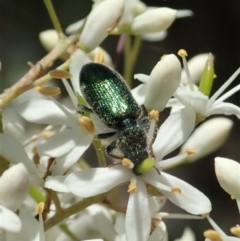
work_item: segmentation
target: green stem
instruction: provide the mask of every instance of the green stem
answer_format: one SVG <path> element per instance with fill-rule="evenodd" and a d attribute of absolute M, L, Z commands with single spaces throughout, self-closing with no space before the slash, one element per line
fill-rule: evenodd
<path fill-rule="evenodd" d="M 61 26 L 56 13 L 53 5 L 51 0 L 44 0 L 44 2 L 50 17 L 54 27 L 58 34 L 59 38 L 59 39 L 63 39 L 65 36 L 64 34 Z"/>
<path fill-rule="evenodd" d="M 37 86 L 42 85 L 51 80 L 53 77 L 50 76 L 50 74 L 47 74 L 38 79 L 34 81 L 33 86 Z M 69 67 L 70 63 L 70 59 L 69 59 L 62 64 L 55 69 L 59 70 L 67 70 Z"/>
<path fill-rule="evenodd" d="M 101 167 L 106 167 L 106 161 L 105 156 L 102 150 L 101 141 L 99 139 L 95 138 L 94 137 L 93 145 L 95 149 L 97 156 L 100 168 Z"/>
<path fill-rule="evenodd" d="M 78 202 L 67 208 L 62 210 L 61 212 L 57 213 L 52 217 L 49 219 L 44 223 L 44 227 L 45 231 L 60 223 L 61 222 L 72 215 L 77 213 L 83 210 L 89 206 L 95 203 L 101 203 L 104 199 L 106 195 L 107 194 L 101 194 L 96 196 L 87 198 L 79 202 Z"/>
<path fill-rule="evenodd" d="M 125 63 L 124 68 L 124 77 L 130 87 L 132 86 L 133 72 L 136 62 L 136 61 L 138 57 L 142 42 L 141 36 L 135 36 L 134 42 L 132 46 L 131 45 L 128 40 L 130 37 L 129 35 L 128 38 L 126 41 L 125 47 L 124 50 Z"/>
<path fill-rule="evenodd" d="M 79 240 L 78 237 L 77 238 L 73 232 L 71 232 L 71 231 L 66 224 L 62 224 L 60 225 L 59 226 L 59 227 L 70 239 L 74 241 L 78 241 Z"/>
<path fill-rule="evenodd" d="M 129 85 L 130 87 L 131 79 L 131 68 L 129 61 L 130 54 L 131 50 L 131 36 L 127 35 L 126 38 L 126 40 L 124 46 L 124 69 L 123 76 L 125 80 Z"/>

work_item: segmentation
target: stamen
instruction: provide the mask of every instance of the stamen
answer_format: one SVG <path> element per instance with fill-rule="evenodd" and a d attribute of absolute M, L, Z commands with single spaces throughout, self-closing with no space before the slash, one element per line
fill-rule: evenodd
<path fill-rule="evenodd" d="M 214 104 L 221 102 L 222 102 L 234 94 L 238 91 L 240 90 L 240 84 L 236 86 L 227 92 L 214 102 L 216 103 Z"/>
<path fill-rule="evenodd" d="M 128 187 L 128 192 L 131 193 L 135 193 L 137 189 L 137 188 L 136 184 L 130 184 Z"/>
<path fill-rule="evenodd" d="M 122 161 L 122 165 L 128 167 L 129 168 L 133 168 L 133 164 L 130 159 L 126 158 L 123 158 Z"/>
<path fill-rule="evenodd" d="M 213 241 L 222 241 L 222 238 L 220 234 L 214 230 L 208 230 L 206 231 L 205 231 L 203 235 L 207 238 Z"/>
<path fill-rule="evenodd" d="M 159 112 L 160 111 L 155 110 L 151 110 L 153 111 L 150 111 L 149 115 L 151 119 L 155 120 L 157 123 L 159 120 L 159 115 L 160 117 Z"/>
<path fill-rule="evenodd" d="M 55 133 L 54 131 L 49 131 L 45 130 L 40 133 L 41 137 L 44 137 L 42 138 L 47 139 L 53 136 Z"/>
<path fill-rule="evenodd" d="M 181 48 L 178 52 L 178 54 L 181 58 L 182 56 L 182 58 L 184 69 L 186 73 L 188 83 L 189 87 L 190 90 L 193 91 L 194 91 L 193 81 L 192 80 L 189 69 L 187 63 L 186 59 L 187 55 L 187 54 L 186 50 L 182 49 Z"/>
<path fill-rule="evenodd" d="M 240 226 L 238 225 L 236 226 L 231 228 L 230 231 L 231 233 L 238 237 L 240 237 Z"/>
<path fill-rule="evenodd" d="M 94 57 L 94 62 L 101 63 L 105 62 L 104 61 L 104 56 L 103 51 L 99 50 L 95 56 Z"/>
<path fill-rule="evenodd" d="M 35 89 L 40 93 L 45 96 L 56 96 L 60 94 L 61 92 L 60 88 L 59 87 L 51 86 L 45 86 L 47 87 L 41 86 L 36 86 Z"/>
<path fill-rule="evenodd" d="M 177 194 L 181 194 L 181 189 L 178 187 L 172 187 L 171 190 L 172 193 Z"/>
<path fill-rule="evenodd" d="M 68 79 L 72 77 L 72 76 L 68 71 L 62 70 L 58 70 L 57 69 L 49 71 L 49 75 L 53 78 L 58 79 Z"/>
<path fill-rule="evenodd" d="M 75 109 L 77 109 L 78 103 L 77 104 L 77 99 L 75 94 L 69 83 L 66 79 L 63 78 L 62 81 L 67 91 L 69 96 L 72 101 L 72 102 L 74 105 Z"/>
<path fill-rule="evenodd" d="M 209 213 L 204 214 L 200 215 L 204 218 L 205 218 L 209 217 Z"/>
<path fill-rule="evenodd" d="M 42 214 L 44 210 L 44 206 L 45 206 L 44 202 L 40 202 L 36 207 L 35 211 L 37 215 L 38 214 Z"/>
<path fill-rule="evenodd" d="M 232 200 L 236 200 L 236 199 L 232 194 L 231 197 Z"/>
<path fill-rule="evenodd" d="M 93 134 L 94 132 L 94 125 L 91 119 L 85 116 L 83 116 L 79 118 L 78 121 L 90 134 Z"/>
<path fill-rule="evenodd" d="M 240 73 L 240 66 L 227 81 L 218 89 L 219 90 L 215 92 L 211 98 L 210 98 L 207 106 L 210 107 L 215 101 L 218 97 L 219 96 L 224 92 L 222 91 L 226 91 L 225 90 L 236 78 Z"/>
<path fill-rule="evenodd" d="M 188 155 L 192 155 L 197 153 L 198 152 L 194 149 L 187 148 L 186 151 L 186 152 Z"/>

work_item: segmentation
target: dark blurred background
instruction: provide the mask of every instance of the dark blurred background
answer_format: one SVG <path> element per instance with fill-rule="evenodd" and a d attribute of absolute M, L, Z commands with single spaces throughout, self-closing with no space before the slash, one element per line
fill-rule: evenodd
<path fill-rule="evenodd" d="M 194 16 L 189 18 L 177 19 L 169 29 L 167 38 L 161 42 L 144 42 L 136 66 L 134 73 L 144 72 L 148 74 L 159 59 L 159 57 L 166 53 L 176 53 L 181 48 L 186 49 L 190 58 L 197 54 L 201 53 L 212 52 L 215 57 L 215 70 L 217 78 L 214 84 L 214 90 L 218 89 L 240 65 L 240 0 L 196 0 L 192 1 L 188 0 L 156 0 L 154 1 L 144 1 L 147 5 L 160 6 L 165 6 L 177 9 L 189 9 L 194 12 Z M 43 1 L 39 0 L 24 0 L 20 1 L 16 0 L 0 0 L 0 59 L 2 62 L 2 69 L 0 75 L 0 89 L 1 91 L 17 81 L 28 70 L 27 61 L 35 63 L 46 54 L 38 39 L 39 32 L 52 28 L 52 24 L 45 8 Z M 240 162 L 240 121 L 234 117 L 230 117 L 235 123 L 228 141 L 223 147 L 208 157 L 191 165 L 185 165 L 170 171 L 173 174 L 185 180 L 205 193 L 211 199 L 213 206 L 212 217 L 227 234 L 230 234 L 229 229 L 232 226 L 240 222 L 240 218 L 236 204 L 230 198 L 220 187 L 216 179 L 214 171 L 214 157 L 218 156 L 231 158 Z M 53 2 L 64 30 L 70 24 L 86 16 L 90 10 L 92 2 L 89 0 L 55 0 Z M 185 226 L 190 226 L 194 231 L 199 241 L 204 239 L 203 230 L 209 229 L 210 225 L 205 221 L 177 221 L 167 220 L 167 227 L 169 231 L 169 239 L 172 240 L 180 236 Z M 109 52 L 111 56 L 114 56 L 116 45 L 118 38 L 110 36 L 102 45 Z M 240 106 L 240 92 L 239 92 L 227 100 Z M 166 210 L 174 212 L 179 211 L 175 206 L 167 206 Z M 240 81 L 239 76 L 231 86 L 237 85 Z M 121 64 L 119 70 L 121 73 Z"/>

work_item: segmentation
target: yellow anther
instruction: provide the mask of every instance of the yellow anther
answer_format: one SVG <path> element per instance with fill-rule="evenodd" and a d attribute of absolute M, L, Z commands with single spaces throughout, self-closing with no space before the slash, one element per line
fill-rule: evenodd
<path fill-rule="evenodd" d="M 128 192 L 131 193 L 132 193 L 136 192 L 137 188 L 136 184 L 130 184 L 128 187 Z"/>
<path fill-rule="evenodd" d="M 49 131 L 46 130 L 42 131 L 40 135 L 42 136 L 40 137 L 44 137 L 42 138 L 47 139 L 53 136 L 55 133 L 54 131 Z"/>
<path fill-rule="evenodd" d="M 182 49 L 181 48 L 178 52 L 178 55 L 181 57 L 187 57 L 188 55 L 186 50 Z"/>
<path fill-rule="evenodd" d="M 178 187 L 172 187 L 171 190 L 172 193 L 177 194 L 181 194 L 181 189 Z"/>
<path fill-rule="evenodd" d="M 185 150 L 188 155 L 192 155 L 197 153 L 198 152 L 194 149 L 187 148 L 186 150 Z"/>
<path fill-rule="evenodd" d="M 133 164 L 130 159 L 126 158 L 123 158 L 122 161 L 122 165 L 128 167 L 128 168 L 132 168 Z"/>
<path fill-rule="evenodd" d="M 93 134 L 94 132 L 94 125 L 91 119 L 87 117 L 83 116 L 79 118 L 78 121 L 90 134 Z"/>
<path fill-rule="evenodd" d="M 57 69 L 49 71 L 49 75 L 53 78 L 58 79 L 68 79 L 72 77 L 72 76 L 68 71 L 62 70 L 58 70 Z"/>
<path fill-rule="evenodd" d="M 237 226 L 230 228 L 231 233 L 236 236 L 239 237 L 240 237 L 240 227 L 238 224 Z"/>
<path fill-rule="evenodd" d="M 213 77 L 214 79 L 218 77 L 217 76 L 215 73 Z"/>
<path fill-rule="evenodd" d="M 59 87 L 54 87 L 54 86 L 52 87 L 48 86 L 50 87 L 46 86 L 47 87 L 42 86 L 38 86 L 34 88 L 40 93 L 45 96 L 56 96 L 60 94 L 61 92 Z"/>
<path fill-rule="evenodd" d="M 44 204 L 45 206 L 44 202 L 40 202 L 36 207 L 35 211 L 37 215 L 38 214 L 42 214 L 44 210 Z"/>
<path fill-rule="evenodd" d="M 151 110 L 153 111 L 150 111 L 149 115 L 151 119 L 155 120 L 156 122 L 159 121 L 159 111 L 155 110 Z"/>
<path fill-rule="evenodd" d="M 204 214 L 200 215 L 204 218 L 208 217 L 209 215 L 209 213 Z"/>
<path fill-rule="evenodd" d="M 99 50 L 94 57 L 94 62 L 101 63 L 105 62 L 104 61 L 104 55 L 103 51 Z"/>
<path fill-rule="evenodd" d="M 222 241 L 222 238 L 220 234 L 214 230 L 208 230 L 206 231 L 205 231 L 203 235 L 207 238 L 213 241 Z"/>

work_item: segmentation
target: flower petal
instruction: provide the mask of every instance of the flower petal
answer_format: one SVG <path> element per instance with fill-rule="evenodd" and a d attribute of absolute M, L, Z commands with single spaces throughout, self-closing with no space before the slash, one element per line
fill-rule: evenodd
<path fill-rule="evenodd" d="M 209 199 L 201 192 L 186 182 L 178 178 L 163 172 L 160 173 L 162 174 L 158 176 L 158 180 L 162 183 L 163 183 L 171 187 L 175 187 L 180 188 L 181 192 L 182 193 L 176 194 L 175 194 L 171 192 L 166 192 L 165 190 L 161 190 L 162 193 L 172 202 L 183 209 L 192 214 L 199 215 L 209 213 L 211 210 L 211 203 Z"/>
<path fill-rule="evenodd" d="M 207 111 L 206 116 L 214 115 L 218 114 L 231 115 L 236 115 L 239 119 L 240 117 L 240 107 L 231 103 L 219 102 L 221 103 L 213 104 Z"/>
<path fill-rule="evenodd" d="M 92 135 L 88 134 L 83 138 L 79 138 L 77 145 L 74 147 L 67 153 L 66 154 L 56 158 L 55 160 L 55 164 L 51 166 L 50 170 L 54 175 L 61 174 L 65 173 L 71 166 L 77 162 L 82 155 L 90 145 L 92 141 L 93 137 Z"/>
<path fill-rule="evenodd" d="M 83 145 L 88 145 L 89 143 L 89 134 L 84 129 L 79 126 L 79 129 L 74 128 L 72 129 L 66 129 L 61 132 L 58 133 L 46 140 L 42 142 L 38 145 L 38 152 L 40 156 L 42 156 L 46 155 L 52 157 L 57 157 L 65 154 L 68 152 L 78 144 L 80 140 L 85 144 Z"/>
<path fill-rule="evenodd" d="M 85 198 L 100 194 L 108 191 L 116 186 L 129 180 L 132 173 L 129 169 L 123 167 L 116 166 L 108 168 L 109 167 L 103 168 L 95 168 L 78 172 L 72 173 L 65 178 L 65 184 L 70 191 L 77 196 Z"/>
<path fill-rule="evenodd" d="M 156 157 L 156 159 L 161 160 L 162 158 L 163 157 L 171 152 L 181 145 L 189 136 L 194 128 L 195 124 L 195 114 L 192 110 L 191 108 L 185 108 L 178 111 L 172 113 L 162 125 L 159 130 L 155 141 L 153 145 L 153 150 Z"/>
<path fill-rule="evenodd" d="M 162 221 L 161 220 L 153 232 L 150 236 L 148 240 L 149 241 L 167 241 L 168 239 L 168 234 L 167 232 L 165 223 Z"/>
<path fill-rule="evenodd" d="M 179 86 L 181 78 L 181 65 L 177 57 L 173 53 L 165 56 L 162 60 L 157 63 L 151 72 L 146 88 L 147 88 L 146 96 L 145 101 L 145 105 L 147 108 L 154 109 L 161 111 L 164 109 L 168 101 Z"/>
<path fill-rule="evenodd" d="M 164 40 L 167 36 L 167 31 L 165 30 L 161 31 L 152 33 L 147 33 L 142 35 L 142 39 L 148 41 L 154 42 L 156 41 L 160 41 Z"/>
<path fill-rule="evenodd" d="M 195 56 L 188 61 L 188 67 L 190 74 L 192 80 L 195 84 L 199 82 L 200 79 L 202 74 L 207 60 L 209 55 L 209 53 L 203 53 L 205 54 L 200 54 Z M 182 72 L 181 79 L 182 83 L 186 84 L 188 83 L 186 73 L 184 69 Z"/>
<path fill-rule="evenodd" d="M 22 227 L 21 222 L 19 218 L 15 213 L 8 209 L 2 206 L 0 206 L 0 228 L 7 231 L 12 232 L 20 232 L 21 228 Z"/>
<path fill-rule="evenodd" d="M 140 84 L 140 85 L 131 90 L 131 92 L 134 98 L 137 102 L 139 105 L 143 105 L 144 103 L 146 92 L 146 84 Z"/>
<path fill-rule="evenodd" d="M 150 233 L 151 219 L 151 215 L 148 200 L 148 196 L 144 182 L 139 178 L 135 178 L 137 179 L 136 185 L 137 189 L 135 192 L 130 194 L 126 213 L 126 220 L 125 224 L 126 234 L 127 240 L 136 241 L 146 241 L 148 238 Z"/>
<path fill-rule="evenodd" d="M 20 162 L 24 164 L 28 172 L 31 174 L 38 176 L 38 172 L 34 164 L 33 163 L 27 156 L 24 149 L 19 142 L 10 136 L 5 134 L 0 134 L 0 155 L 4 157 L 5 159 L 14 164 L 16 164 Z"/>
<path fill-rule="evenodd" d="M 51 189 L 58 192 L 69 193 L 69 191 L 64 183 L 64 181 L 66 177 L 64 176 L 48 176 L 45 181 L 44 186 L 46 188 Z"/>
<path fill-rule="evenodd" d="M 233 121 L 229 119 L 221 117 L 217 117 L 206 121 L 194 130 L 194 131 L 190 137 L 184 144 L 181 148 L 180 152 L 185 152 L 186 148 L 193 149 L 197 152 L 193 155 L 189 155 L 186 160 L 188 161 L 186 162 L 193 162 L 200 159 L 207 155 L 208 155 L 216 150 L 222 146 L 227 139 L 230 133 L 231 129 L 233 125 Z M 208 134 L 211 133 L 211 135 Z"/>
<path fill-rule="evenodd" d="M 215 169 L 216 175 L 220 185 L 225 191 L 238 200 L 240 200 L 240 164 L 237 162 L 233 160 L 225 158 L 224 158 L 219 157 L 215 158 Z"/>
<path fill-rule="evenodd" d="M 78 49 L 72 54 L 74 55 L 71 55 L 70 62 L 69 70 L 72 76 L 71 78 L 71 82 L 75 93 L 81 94 L 80 93 L 79 76 L 80 71 L 83 65 L 84 65 L 90 62 L 90 60 L 88 56 L 82 50 Z"/>
<path fill-rule="evenodd" d="M 53 101 L 44 99 L 31 99 L 31 101 L 26 101 L 20 104 L 17 109 L 21 116 L 28 121 L 40 124 L 52 124 L 63 125 L 67 125 L 69 121 L 69 118 L 65 114 Z"/>

